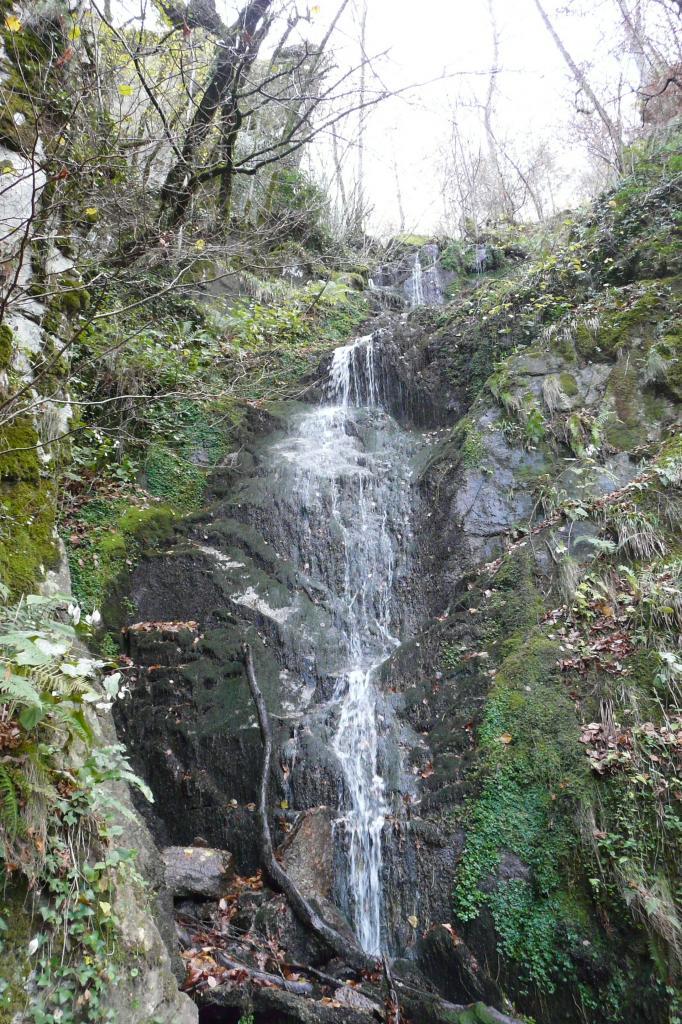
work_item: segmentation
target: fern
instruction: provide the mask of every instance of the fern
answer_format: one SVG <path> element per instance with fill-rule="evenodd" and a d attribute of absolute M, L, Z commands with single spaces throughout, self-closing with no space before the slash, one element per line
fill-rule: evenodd
<path fill-rule="evenodd" d="M 0 830 L 4 831 L 10 838 L 15 837 L 19 830 L 20 823 L 19 800 L 14 780 L 11 773 L 4 765 L 0 764 Z"/>
<path fill-rule="evenodd" d="M 0 695 L 5 703 L 15 703 L 28 706 L 41 707 L 42 703 L 40 695 L 31 679 L 17 674 L 11 671 L 11 667 L 7 664 L 4 676 L 0 676 Z"/>

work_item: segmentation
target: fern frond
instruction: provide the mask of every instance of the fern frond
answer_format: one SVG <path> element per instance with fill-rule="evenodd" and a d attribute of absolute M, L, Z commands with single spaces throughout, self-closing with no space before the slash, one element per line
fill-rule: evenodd
<path fill-rule="evenodd" d="M 14 837 L 18 833 L 20 821 L 19 804 L 18 794 L 13 777 L 6 767 L 0 764 L 0 829 L 4 830 L 10 837 Z"/>
<path fill-rule="evenodd" d="M 7 703 L 12 702 L 38 707 L 42 705 L 40 695 L 30 677 L 22 676 L 12 672 L 8 667 L 0 677 L 0 699 Z"/>
<path fill-rule="evenodd" d="M 77 738 L 89 745 L 93 739 L 93 733 L 85 718 L 83 711 L 76 705 L 69 703 L 58 703 L 52 708 L 53 712 L 60 722 L 67 730 L 73 738 Z"/>

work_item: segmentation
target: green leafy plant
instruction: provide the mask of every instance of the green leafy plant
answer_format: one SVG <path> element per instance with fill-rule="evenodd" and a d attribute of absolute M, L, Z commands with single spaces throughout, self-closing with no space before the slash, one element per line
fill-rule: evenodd
<path fill-rule="evenodd" d="M 122 782 L 139 787 L 150 800 L 152 794 L 132 772 L 121 745 L 100 745 L 89 708 L 108 709 L 121 691 L 121 673 L 100 676 L 104 663 L 86 656 L 78 638 L 87 625 L 78 607 L 64 599 L 32 595 L 0 614 L 0 876 L 8 883 L 20 875 L 41 897 L 38 907 L 40 924 L 28 943 L 29 966 L 34 969 L 38 996 L 32 999 L 29 1011 L 34 1023 L 93 1024 L 114 1019 L 106 1003 L 106 989 L 118 978 L 115 955 L 119 923 L 115 911 L 117 878 L 135 878 L 133 850 L 119 846 L 121 816 L 130 813 L 118 800 L 110 784 Z M 0 925 L 0 940 L 8 930 Z"/>

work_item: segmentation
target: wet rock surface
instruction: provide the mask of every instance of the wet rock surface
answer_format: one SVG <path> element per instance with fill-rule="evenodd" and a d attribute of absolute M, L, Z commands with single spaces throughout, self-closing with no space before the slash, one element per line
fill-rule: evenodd
<path fill-rule="evenodd" d="M 162 556 L 144 561 L 133 574 L 131 591 L 141 620 L 196 623 L 172 636 L 158 629 L 127 631 L 128 651 L 135 665 L 130 699 L 117 708 L 121 731 L 158 801 L 151 824 L 160 843 L 188 844 L 198 834 L 213 846 L 231 849 L 238 874 L 252 874 L 259 868 L 257 794 L 262 748 L 240 654 L 244 640 L 252 644 L 258 675 L 272 719 L 277 751 L 270 781 L 273 826 L 286 871 L 342 933 L 353 913 L 338 886 L 344 870 L 334 843 L 334 816 L 345 782 L 333 741 L 338 719 L 333 699 L 345 640 L 333 594 L 341 576 L 340 537 L 314 519 L 315 494 L 293 506 L 286 473 L 273 475 L 273 460 L 303 408 L 295 406 L 251 424 L 238 463 L 215 476 L 212 503 Z M 490 587 L 475 575 L 480 565 L 523 537 L 522 525 L 541 517 L 530 485 L 547 476 L 578 497 L 606 494 L 634 478 L 637 464 L 624 453 L 615 453 L 589 477 L 580 476 L 543 440 L 518 443 L 500 406 L 488 396 L 467 410 L 464 393 L 445 379 L 422 324 L 410 317 L 375 333 L 382 400 L 412 436 L 410 491 L 415 520 L 410 546 L 413 571 L 402 576 L 398 565 L 392 584 L 400 607 L 399 644 L 378 671 L 379 712 L 378 763 L 385 785 L 387 820 L 382 836 L 383 929 L 388 950 L 412 966 L 412 986 L 431 993 L 426 1003 L 406 988 L 403 994 L 414 1021 L 459 1020 L 457 1005 L 476 1001 L 504 1007 L 503 990 L 519 996 L 518 980 L 499 956 L 496 922 L 486 909 L 458 936 L 452 930 L 452 896 L 467 838 L 458 811 L 479 789 L 475 739 L 505 640 L 538 612 L 537 594 L 520 578 Z M 567 413 L 575 407 L 598 409 L 614 372 L 612 363 L 575 366 L 560 355 L 519 354 L 512 393 Z M 257 1020 L 356 1022 L 376 1012 L 364 1004 L 333 1006 L 334 989 L 316 1001 L 295 993 L 223 984 L 195 991 L 205 1020 L 221 1020 L 219 1008 L 254 1008 Z M 282 896 L 242 892 L 232 920 L 242 933 L 254 933 L 283 950 L 289 961 L 329 971 L 329 953 L 299 925 Z M 483 884 L 492 893 L 502 883 L 532 883 L 532 869 L 510 851 Z M 569 552 L 588 563 L 599 526 L 588 518 L 563 530 Z M 534 573 L 549 588 L 555 585 L 553 564 L 543 537 L 526 549 Z M 556 998 L 551 1018 L 540 1003 L 525 1003 L 539 1020 L 572 1021 L 570 993 Z M 376 445 L 377 421 L 370 417 L 347 424 L 352 443 Z M 584 977 L 592 985 L 601 967 L 585 960 Z M 500 1020 L 482 1006 L 466 1020 Z M 663 431 L 668 413 L 664 405 L 652 431 Z M 313 560 L 306 560 L 311 530 L 316 531 Z M 359 389 L 370 386 L 358 367 Z"/>

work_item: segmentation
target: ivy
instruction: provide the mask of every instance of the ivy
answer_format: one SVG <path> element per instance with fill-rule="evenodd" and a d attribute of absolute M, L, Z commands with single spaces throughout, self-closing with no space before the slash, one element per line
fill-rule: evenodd
<path fill-rule="evenodd" d="M 112 672 L 103 679 L 97 677 L 104 664 L 83 655 L 77 641 L 88 629 L 78 607 L 62 599 L 32 596 L 1 613 L 0 658 L 0 751 L 0 877 L 16 885 L 17 872 L 40 897 L 36 902 L 38 925 L 27 944 L 28 968 L 34 976 L 37 992 L 28 1009 L 33 1024 L 97 1024 L 115 1019 L 107 1008 L 107 989 L 117 981 L 116 950 L 120 923 L 115 912 L 117 887 L 124 878 L 141 884 L 134 867 L 136 852 L 121 845 L 121 816 L 132 813 L 117 801 L 110 784 L 123 782 L 137 787 L 151 800 L 150 790 L 133 774 L 121 745 L 104 746 L 97 741 L 89 706 L 107 710 L 120 692 L 120 673 Z M 0 952 L 8 937 L 8 923 L 0 917 Z"/>

